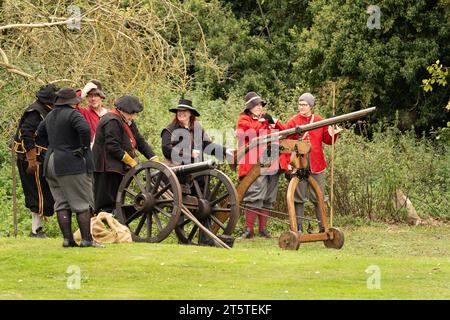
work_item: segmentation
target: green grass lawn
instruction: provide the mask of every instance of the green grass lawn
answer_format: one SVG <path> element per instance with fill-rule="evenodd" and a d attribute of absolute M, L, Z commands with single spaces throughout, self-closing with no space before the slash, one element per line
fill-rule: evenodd
<path fill-rule="evenodd" d="M 342 250 L 328 249 L 321 242 L 302 244 L 299 251 L 284 251 L 278 248 L 278 238 L 236 241 L 234 248 L 230 250 L 207 247 L 186 246 L 166 243 L 154 244 L 125 244 L 109 245 L 104 249 L 82 248 L 63 249 L 61 239 L 0 238 L 0 299 L 209 299 L 434 299 L 450 299 L 450 226 L 421 226 L 415 227 L 383 225 L 357 228 L 344 228 L 346 241 Z M 371 265 L 380 269 L 380 288 L 368 288 L 368 278 L 374 275 L 364 272 Z M 67 285 L 74 275 L 66 272 L 71 265 L 79 268 L 81 277 L 80 289 L 69 289 Z"/>

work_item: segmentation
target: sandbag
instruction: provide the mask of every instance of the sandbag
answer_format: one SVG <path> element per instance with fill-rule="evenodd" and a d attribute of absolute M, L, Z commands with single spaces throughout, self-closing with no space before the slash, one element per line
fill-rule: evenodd
<path fill-rule="evenodd" d="M 133 243 L 130 230 L 113 217 L 112 214 L 105 212 L 100 212 L 99 214 L 91 218 L 91 233 L 94 241 L 101 244 L 118 243 Z M 79 244 L 81 240 L 81 234 L 79 228 L 74 234 L 74 240 Z"/>

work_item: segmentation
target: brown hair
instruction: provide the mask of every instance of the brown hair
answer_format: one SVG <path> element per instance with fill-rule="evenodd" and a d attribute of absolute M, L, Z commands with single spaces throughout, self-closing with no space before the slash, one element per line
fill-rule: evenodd
<path fill-rule="evenodd" d="M 192 133 L 194 129 L 194 124 L 196 120 L 196 116 L 191 112 L 190 118 L 189 121 L 189 129 Z M 182 123 L 178 120 L 177 115 L 176 113 L 175 116 L 173 120 L 172 119 L 172 124 L 179 126 L 182 126 Z"/>
<path fill-rule="evenodd" d="M 245 110 L 240 113 L 239 112 L 239 116 L 244 115 L 250 116 L 254 115 L 253 116 L 255 115 L 248 109 L 246 110 Z"/>

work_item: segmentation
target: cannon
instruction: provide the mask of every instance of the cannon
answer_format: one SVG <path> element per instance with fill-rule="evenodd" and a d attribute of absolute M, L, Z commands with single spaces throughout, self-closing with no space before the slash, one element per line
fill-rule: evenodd
<path fill-rule="evenodd" d="M 167 238 L 174 230 L 179 242 L 184 244 L 213 245 L 225 248 L 232 247 L 234 239 L 231 235 L 238 221 L 239 215 L 239 206 L 237 192 L 231 180 L 222 172 L 216 169 L 216 163 L 212 160 L 186 165 L 171 167 L 159 162 L 150 161 L 139 164 L 127 173 L 120 184 L 116 199 L 116 218 L 130 229 L 133 241 L 155 243 L 160 242 Z M 220 214 L 221 220 L 217 219 Z"/>
<path fill-rule="evenodd" d="M 310 174 L 308 166 L 308 159 L 311 146 L 309 143 L 301 140 L 302 133 L 312 130 L 331 125 L 364 117 L 376 110 L 376 108 L 372 107 L 308 124 L 262 136 L 252 139 L 249 144 L 236 152 L 236 158 L 238 163 L 251 149 L 261 145 L 267 145 L 267 149 L 271 151 L 272 155 L 267 154 L 260 157 L 237 187 L 238 197 L 239 202 L 241 202 L 246 192 L 250 186 L 261 174 L 261 169 L 265 167 L 270 167 L 272 161 L 277 158 L 279 153 L 285 153 L 294 154 L 291 164 L 293 165 L 292 177 L 288 186 L 286 200 L 288 210 L 288 214 L 265 209 L 269 216 L 276 218 L 280 218 L 289 221 L 290 230 L 282 233 L 279 239 L 279 247 L 283 249 L 298 250 L 301 243 L 306 242 L 322 241 L 327 248 L 341 249 L 344 243 L 344 233 L 337 228 L 328 225 L 324 199 L 323 195 L 317 183 Z M 315 192 L 318 198 L 324 230 L 320 232 L 316 233 L 309 232 L 305 234 L 298 232 L 297 219 L 294 202 L 294 192 L 301 180 L 306 180 Z M 300 140 L 289 140 L 288 137 L 299 133 Z M 316 220 L 304 218 L 304 220 L 311 220 L 317 222 Z M 222 217 L 226 220 L 226 215 Z"/>

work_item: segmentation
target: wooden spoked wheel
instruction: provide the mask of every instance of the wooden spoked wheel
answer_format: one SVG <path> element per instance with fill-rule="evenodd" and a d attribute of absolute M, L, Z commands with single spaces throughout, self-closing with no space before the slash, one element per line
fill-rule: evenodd
<path fill-rule="evenodd" d="M 230 246 L 232 246 L 234 239 L 231 235 L 238 221 L 239 215 L 239 208 L 237 192 L 231 180 L 221 171 L 214 169 L 192 174 L 192 181 L 191 196 L 197 197 L 198 201 L 198 206 L 190 210 L 200 223 Z M 209 245 L 215 244 L 198 226 L 182 214 L 179 222 L 175 230 L 180 243 L 186 244 Z"/>
<path fill-rule="evenodd" d="M 279 246 L 281 249 L 290 250 L 298 250 L 300 245 L 300 241 L 298 239 L 297 233 L 296 233 L 292 231 L 287 231 L 282 234 L 281 235 L 279 239 Z"/>
<path fill-rule="evenodd" d="M 333 228 L 329 228 L 329 233 L 332 233 L 333 235 L 333 239 L 326 240 L 324 241 L 324 245 L 328 248 L 340 249 L 343 247 L 344 243 L 344 234 L 342 231 L 337 228 L 331 227 Z"/>
<path fill-rule="evenodd" d="M 149 161 L 138 165 L 127 173 L 120 184 L 116 200 L 116 218 L 123 224 L 129 228 L 132 234 L 133 241 L 140 242 L 149 242 L 151 243 L 160 242 L 166 238 L 175 227 L 180 216 L 182 198 L 180 185 L 177 177 L 173 171 L 167 166 L 158 162 Z"/>

